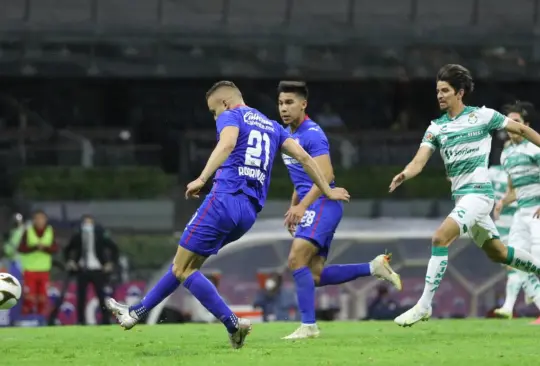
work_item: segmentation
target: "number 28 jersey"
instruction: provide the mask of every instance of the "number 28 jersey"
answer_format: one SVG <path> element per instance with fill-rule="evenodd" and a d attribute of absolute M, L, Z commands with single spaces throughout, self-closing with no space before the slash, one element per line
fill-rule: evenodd
<path fill-rule="evenodd" d="M 213 192 L 234 193 L 242 192 L 256 201 L 258 212 L 264 207 L 270 183 L 270 175 L 275 157 L 286 139 L 291 137 L 278 122 L 269 119 L 256 109 L 241 105 L 221 113 L 216 122 L 218 140 L 223 129 L 228 126 L 233 126 L 239 128 L 239 133 L 236 146 L 228 158 L 217 171 L 214 178 Z"/>

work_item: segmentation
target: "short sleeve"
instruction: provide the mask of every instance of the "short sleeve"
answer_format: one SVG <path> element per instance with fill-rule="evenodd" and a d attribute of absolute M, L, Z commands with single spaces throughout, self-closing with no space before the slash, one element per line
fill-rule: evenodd
<path fill-rule="evenodd" d="M 489 119 L 488 125 L 488 129 L 490 132 L 495 130 L 499 130 L 505 128 L 507 123 L 506 117 L 500 113 L 492 109 L 485 108 L 486 112 L 488 112 L 488 115 L 491 114 L 490 121 Z"/>
<path fill-rule="evenodd" d="M 276 123 L 277 127 L 278 125 L 279 139 L 279 148 L 281 148 L 281 147 L 285 141 L 289 138 L 291 138 L 290 134 L 279 124 Z"/>
<path fill-rule="evenodd" d="M 437 138 L 437 134 L 436 130 L 432 124 L 431 126 L 429 126 L 424 135 L 422 139 L 421 146 L 426 146 L 432 149 L 433 150 L 435 150 L 440 147 Z"/>
<path fill-rule="evenodd" d="M 307 141 L 304 143 L 306 152 L 312 157 L 315 157 L 325 155 L 330 155 L 329 144 L 328 140 L 324 132 L 320 128 L 316 127 L 311 127 L 308 131 Z"/>
<path fill-rule="evenodd" d="M 218 136 L 222 131 L 225 127 L 229 126 L 240 127 L 240 120 L 241 116 L 238 112 L 232 111 L 224 111 L 224 112 L 220 114 L 216 121 L 216 125 Z"/>

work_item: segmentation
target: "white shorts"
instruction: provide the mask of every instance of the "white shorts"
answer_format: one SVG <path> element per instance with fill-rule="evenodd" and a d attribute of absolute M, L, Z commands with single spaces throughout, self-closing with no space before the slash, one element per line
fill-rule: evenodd
<path fill-rule="evenodd" d="M 456 206 L 448 216 L 458 223 L 461 235 L 467 233 L 476 244 L 480 247 L 488 240 L 493 239 L 499 239 L 499 233 L 490 215 L 494 205 L 494 200 L 485 195 L 475 194 L 470 194 L 460 197 L 456 202 Z"/>
<path fill-rule="evenodd" d="M 535 257 L 540 257 L 540 219 L 533 217 L 538 207 L 528 207 L 524 208 L 519 208 L 514 216 L 513 222 L 509 234 L 509 245 L 513 247 L 522 249 L 530 253 Z"/>

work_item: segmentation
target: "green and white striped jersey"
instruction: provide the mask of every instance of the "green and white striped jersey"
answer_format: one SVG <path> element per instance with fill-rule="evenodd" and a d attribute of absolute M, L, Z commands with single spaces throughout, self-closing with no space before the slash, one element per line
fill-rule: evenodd
<path fill-rule="evenodd" d="M 450 118 L 447 113 L 437 120 L 432 121 L 423 138 L 421 145 L 427 146 L 434 150 L 439 148 L 449 178 L 452 184 L 452 197 L 456 198 L 468 194 L 482 194 L 493 198 L 494 194 L 492 184 L 488 174 L 488 162 L 491 149 L 491 132 L 506 127 L 506 117 L 496 111 L 485 107 L 481 108 L 466 106 L 464 110 L 454 118 Z"/>
<path fill-rule="evenodd" d="M 512 185 L 516 192 L 517 202 L 519 208 L 524 207 L 540 206 L 540 148 L 536 146 L 527 140 L 523 140 L 520 144 L 512 144 L 503 150 L 501 157 L 501 162 L 506 172 L 510 177 Z"/>
<path fill-rule="evenodd" d="M 508 185 L 508 176 L 501 165 L 497 165 L 489 167 L 489 175 L 492 182 L 496 201 L 500 201 L 505 196 Z M 513 201 L 513 203 L 503 208 L 498 219 L 495 223 L 501 236 L 505 236 L 509 235 L 509 231 L 512 224 L 513 217 L 517 209 L 517 203 Z"/>

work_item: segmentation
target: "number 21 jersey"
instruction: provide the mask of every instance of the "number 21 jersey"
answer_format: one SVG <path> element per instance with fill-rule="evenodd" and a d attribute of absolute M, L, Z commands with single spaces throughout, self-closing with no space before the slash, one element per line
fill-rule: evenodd
<path fill-rule="evenodd" d="M 239 134 L 235 148 L 216 173 L 214 179 L 213 192 L 234 193 L 241 192 L 252 198 L 256 202 L 258 212 L 264 207 L 270 183 L 270 175 L 275 157 L 285 140 L 290 136 L 279 123 L 269 119 L 256 109 L 241 105 L 221 113 L 216 122 L 218 140 L 223 129 L 228 126 L 233 126 L 239 128 Z"/>

